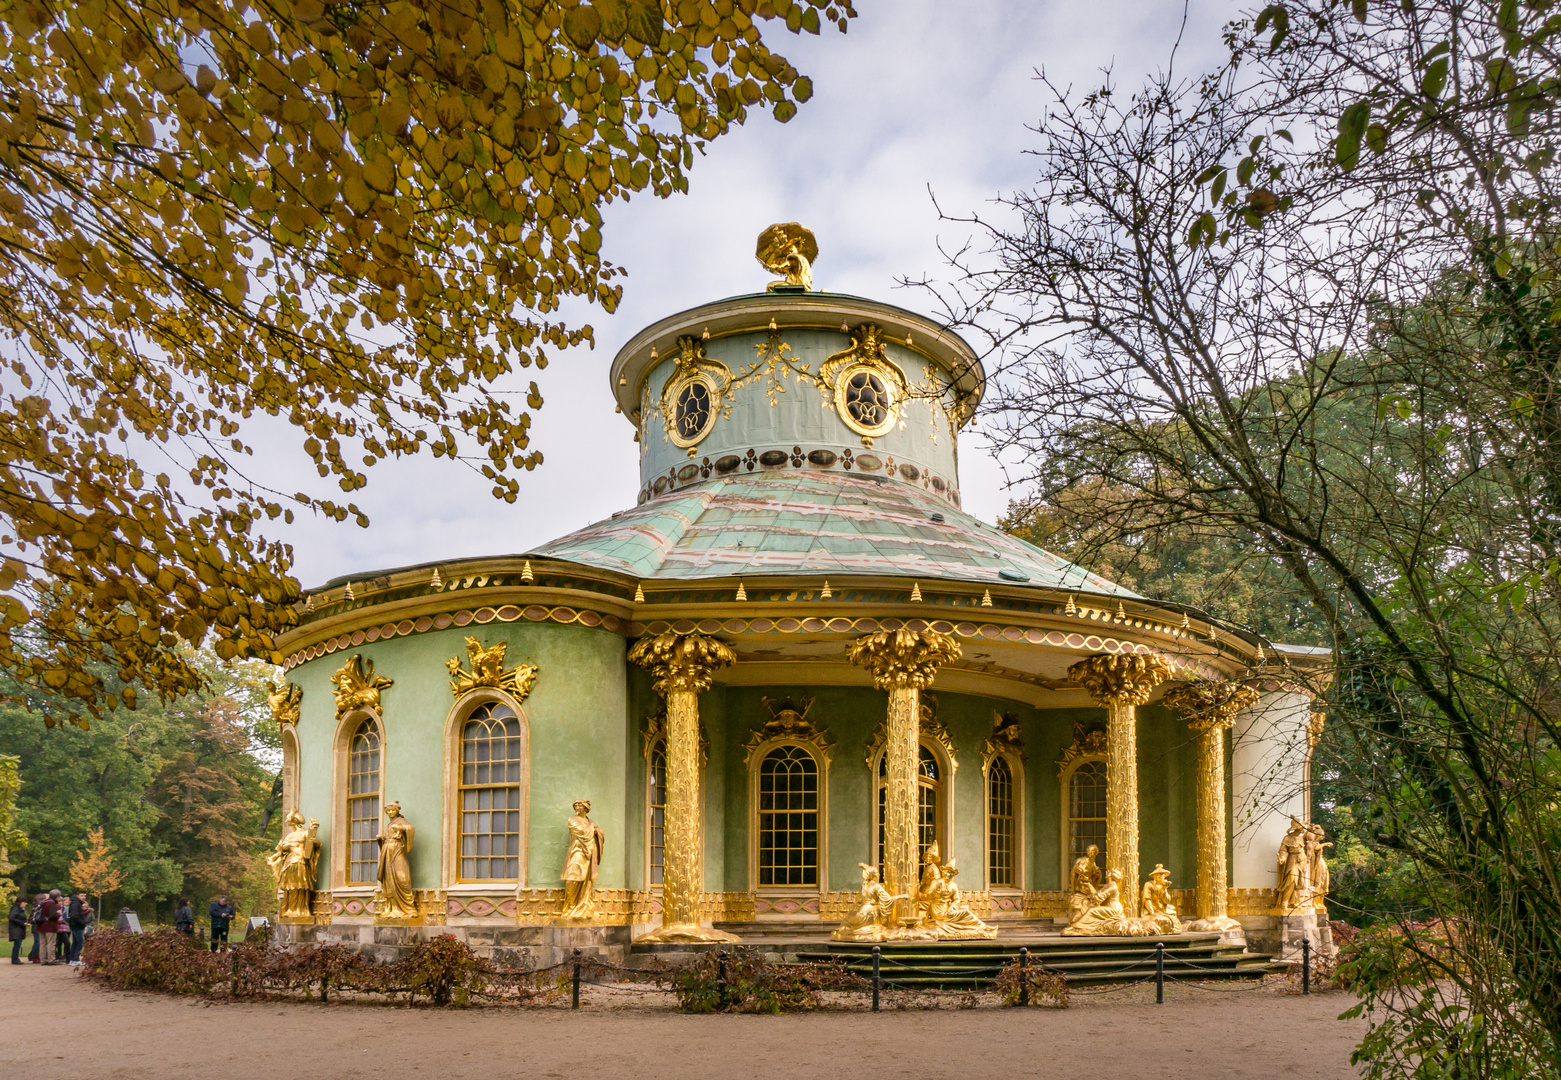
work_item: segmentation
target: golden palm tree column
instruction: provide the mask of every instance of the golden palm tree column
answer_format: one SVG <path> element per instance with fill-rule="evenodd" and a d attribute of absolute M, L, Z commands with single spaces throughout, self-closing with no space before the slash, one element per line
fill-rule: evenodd
<path fill-rule="evenodd" d="M 667 779 L 663 860 L 663 925 L 636 940 L 648 942 L 717 942 L 738 940 L 735 936 L 701 925 L 699 917 L 704 885 L 703 866 L 698 695 L 709 687 L 713 670 L 735 663 L 735 656 L 726 644 L 698 633 L 683 635 L 670 633 L 639 639 L 628 653 L 630 662 L 649 669 L 656 678 L 655 689 L 666 699 L 666 757 Z"/>
<path fill-rule="evenodd" d="M 1151 654 L 1100 654 L 1075 663 L 1068 670 L 1069 677 L 1083 686 L 1093 699 L 1107 709 L 1107 750 L 1106 869 L 1122 872 L 1121 899 L 1127 916 L 1137 916 L 1139 904 L 1139 816 L 1136 747 L 1136 706 L 1146 703 L 1153 690 L 1175 672 L 1170 662 L 1162 656 Z"/>
<path fill-rule="evenodd" d="M 1197 837 L 1198 857 L 1196 898 L 1198 921 L 1192 928 L 1199 930 L 1239 930 L 1241 924 L 1228 916 L 1227 817 L 1225 782 L 1225 733 L 1233 724 L 1237 713 L 1256 704 L 1260 695 L 1253 689 L 1238 683 L 1213 680 L 1196 680 L 1174 688 L 1164 696 L 1161 703 L 1184 714 L 1191 729 L 1199 734 L 1197 777 Z"/>
<path fill-rule="evenodd" d="M 886 784 L 883 835 L 885 885 L 892 895 L 914 894 L 919 876 L 917 767 L 920 729 L 919 691 L 931 684 L 939 666 L 960 657 L 960 648 L 951 636 L 931 631 L 880 631 L 860 638 L 848 648 L 851 662 L 868 670 L 877 686 L 889 693 L 885 761 Z"/>

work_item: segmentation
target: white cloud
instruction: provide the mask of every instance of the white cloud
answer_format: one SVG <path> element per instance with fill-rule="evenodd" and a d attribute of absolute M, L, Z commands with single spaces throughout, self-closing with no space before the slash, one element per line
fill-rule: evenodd
<path fill-rule="evenodd" d="M 939 221 L 928 189 L 951 214 L 990 208 L 989 199 L 1027 184 L 1034 172 L 1035 126 L 1049 103 L 1033 72 L 1042 66 L 1057 81 L 1088 90 L 1109 65 L 1126 91 L 1167 62 L 1184 16 L 1180 5 L 1162 0 L 1040 0 L 856 0 L 860 15 L 845 37 L 833 32 L 779 43 L 790 60 L 814 81 L 815 95 L 786 126 L 756 114 L 744 128 L 715 142 L 692 170 L 689 194 L 668 199 L 640 198 L 610 207 L 604 240 L 607 257 L 630 270 L 618 313 L 570 309 L 595 326 L 598 348 L 558 358 L 537 378 L 547 401 L 532 430 L 547 462 L 521 480 L 521 500 L 513 506 L 494 500 L 479 475 L 443 460 L 392 461 L 375 468 L 358 501 L 374 522 L 368 530 L 307 520 L 288 530 L 302 581 L 312 586 L 336 575 L 459 556 L 521 552 L 635 503 L 638 461 L 629 423 L 614 412 L 606 370 L 616 350 L 644 325 L 689 306 L 761 288 L 769 276 L 753 261 L 754 238 L 771 221 L 801 220 L 818 234 L 821 250 L 814 277 L 818 286 L 927 310 L 926 296 L 893 287 L 896 279 L 946 276 L 937 243 L 957 247 L 965 237 L 958 226 Z M 1009 501 L 1002 472 L 976 436 L 962 439 L 961 470 L 966 509 L 990 521 Z M 1219 26 L 1236 12 L 1228 2 L 1193 4 L 1177 65 L 1189 73 L 1220 59 Z"/>

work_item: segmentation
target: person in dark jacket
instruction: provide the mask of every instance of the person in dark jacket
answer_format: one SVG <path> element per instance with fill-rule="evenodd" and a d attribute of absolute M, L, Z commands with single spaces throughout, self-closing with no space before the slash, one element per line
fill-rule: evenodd
<path fill-rule="evenodd" d="M 218 951 L 219 940 L 225 948 L 228 941 L 230 922 L 237 912 L 229 903 L 225 894 L 209 905 L 211 952 Z"/>
<path fill-rule="evenodd" d="M 177 904 L 174 918 L 176 931 L 192 937 L 194 933 L 194 922 L 193 907 L 188 897 L 179 897 Z"/>
<path fill-rule="evenodd" d="M 86 928 L 90 920 L 92 909 L 88 903 L 85 892 L 78 892 L 71 896 L 66 912 L 66 919 L 70 935 L 70 943 L 68 953 L 68 962 L 70 966 L 79 966 L 81 953 L 85 938 Z"/>
<path fill-rule="evenodd" d="M 39 939 L 39 951 L 40 963 L 45 966 L 57 964 L 57 939 L 60 917 L 59 890 L 51 890 L 40 903 L 39 920 L 35 928 L 35 938 Z"/>
<path fill-rule="evenodd" d="M 43 904 L 48 898 L 46 893 L 40 893 L 35 896 L 29 920 L 33 935 L 32 944 L 28 958 L 30 963 L 41 963 L 40 947 L 42 940 L 40 926 L 43 915 Z"/>
<path fill-rule="evenodd" d="M 22 963 L 20 956 L 21 946 L 27 935 L 29 923 L 26 900 L 19 894 L 13 901 L 8 913 L 8 935 L 12 946 L 11 963 L 16 966 Z"/>

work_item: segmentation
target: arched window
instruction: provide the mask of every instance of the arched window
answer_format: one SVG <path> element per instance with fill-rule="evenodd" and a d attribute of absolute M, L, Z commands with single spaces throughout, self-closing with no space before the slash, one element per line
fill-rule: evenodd
<path fill-rule="evenodd" d="M 518 880 L 521 837 L 521 789 L 523 749 L 520 722 L 514 711 L 501 702 L 489 701 L 478 706 L 461 727 L 459 877 L 463 881 Z"/>
<path fill-rule="evenodd" d="M 1091 760 L 1079 764 L 1068 777 L 1068 814 L 1067 818 L 1068 842 L 1066 865 L 1071 866 L 1072 862 L 1085 854 L 1088 847 L 1093 844 L 1099 848 L 1101 866 L 1106 860 L 1106 766 L 1103 761 Z"/>
<path fill-rule="evenodd" d="M 347 885 L 372 884 L 377 880 L 378 850 L 375 838 L 378 833 L 381 813 L 382 747 L 378 726 L 373 719 L 364 718 L 357 726 L 348 743 L 348 787 L 347 816 L 349 845 L 347 868 Z"/>
<path fill-rule="evenodd" d="M 758 886 L 763 887 L 817 887 L 819 880 L 819 816 L 820 772 L 817 758 L 798 745 L 782 745 L 768 752 L 760 762 L 758 780 Z"/>
<path fill-rule="evenodd" d="M 943 793 L 942 770 L 938 758 L 927 745 L 922 744 L 919 749 L 917 768 L 918 792 L 918 842 L 917 867 L 924 863 L 927 849 L 934 843 L 938 843 L 945 858 L 950 853 L 942 835 L 942 805 Z M 884 865 L 884 833 L 887 799 L 887 752 L 880 756 L 878 775 L 878 806 L 877 859 L 881 877 L 886 873 Z"/>
<path fill-rule="evenodd" d="M 1012 888 L 1017 886 L 1016 863 L 1016 788 L 1013 768 L 1001 754 L 991 760 L 988 773 L 988 888 Z"/>
<path fill-rule="evenodd" d="M 664 882 L 664 854 L 667 794 L 667 768 L 665 739 L 657 739 L 652 743 L 647 758 L 647 806 L 648 880 L 651 886 L 661 886 Z"/>

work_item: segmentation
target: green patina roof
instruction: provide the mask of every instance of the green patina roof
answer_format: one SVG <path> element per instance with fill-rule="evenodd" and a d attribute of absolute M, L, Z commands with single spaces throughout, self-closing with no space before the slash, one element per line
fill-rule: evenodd
<path fill-rule="evenodd" d="M 790 469 L 704 481 L 684 487 L 546 544 L 530 554 L 571 561 L 644 579 L 683 580 L 789 574 L 865 574 L 1053 587 L 1130 598 L 1138 595 L 959 511 L 910 484 L 849 473 Z"/>

